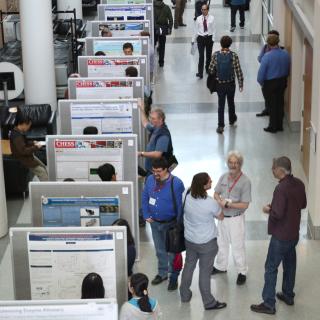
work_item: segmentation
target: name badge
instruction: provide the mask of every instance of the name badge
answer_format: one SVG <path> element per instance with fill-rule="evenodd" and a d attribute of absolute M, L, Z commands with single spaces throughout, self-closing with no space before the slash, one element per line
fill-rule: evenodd
<path fill-rule="evenodd" d="M 155 198 L 151 198 L 150 196 L 149 203 L 151 205 L 155 205 L 156 203 L 156 199 Z"/>

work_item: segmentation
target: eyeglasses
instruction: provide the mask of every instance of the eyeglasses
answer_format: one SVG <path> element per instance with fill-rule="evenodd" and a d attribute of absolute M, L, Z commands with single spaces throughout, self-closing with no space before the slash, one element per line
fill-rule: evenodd
<path fill-rule="evenodd" d="M 201 9 L 201 11 L 208 11 L 208 9 Z"/>

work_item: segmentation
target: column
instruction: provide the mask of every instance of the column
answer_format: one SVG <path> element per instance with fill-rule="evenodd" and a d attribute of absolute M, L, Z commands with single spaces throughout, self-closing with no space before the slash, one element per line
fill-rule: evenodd
<path fill-rule="evenodd" d="M 58 0 L 57 3 L 57 7 L 58 11 L 67 11 L 71 10 L 76 9 L 76 19 L 83 19 L 82 2 L 82 0 Z M 74 18 L 73 14 L 60 14 L 58 15 L 59 19 L 67 19 Z"/>
<path fill-rule="evenodd" d="M 250 18 L 250 31 L 252 35 L 260 35 L 262 31 L 262 5 L 261 0 L 251 0 L 250 5 L 250 12 L 249 10 Z"/>
<path fill-rule="evenodd" d="M 0 238 L 6 235 L 8 231 L 7 212 L 6 200 L 5 189 L 4 179 L 3 164 L 2 148 L 0 143 Z"/>
<path fill-rule="evenodd" d="M 26 104 L 42 104 L 49 103 L 54 111 L 57 104 L 55 76 L 54 55 L 51 0 L 20 0 L 21 37 L 22 41 L 22 53 L 25 93 L 25 100 Z"/>

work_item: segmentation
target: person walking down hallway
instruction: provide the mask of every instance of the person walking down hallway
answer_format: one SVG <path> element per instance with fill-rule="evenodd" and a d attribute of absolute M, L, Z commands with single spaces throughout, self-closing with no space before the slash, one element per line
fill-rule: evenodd
<path fill-rule="evenodd" d="M 262 86 L 265 94 L 266 103 L 270 109 L 269 125 L 263 130 L 267 132 L 274 133 L 278 131 L 283 131 L 284 103 L 284 96 L 287 85 L 287 77 L 289 76 L 290 68 L 290 58 L 289 54 L 286 50 L 279 47 L 279 36 L 272 34 L 267 36 L 267 43 L 271 49 L 262 57 L 257 79 L 258 83 Z"/>
<path fill-rule="evenodd" d="M 159 42 L 159 66 L 162 67 L 164 66 L 165 49 L 166 41 L 166 36 L 171 34 L 171 32 L 173 25 L 173 19 L 170 7 L 161 0 L 154 0 L 154 31 L 155 47 Z"/>
<path fill-rule="evenodd" d="M 301 210 L 306 208 L 307 203 L 305 189 L 303 182 L 293 176 L 291 172 L 291 162 L 289 158 L 285 157 L 280 157 L 273 160 L 272 172 L 275 178 L 279 180 L 279 184 L 275 188 L 271 204 L 269 204 L 263 207 L 263 212 L 269 215 L 268 222 L 268 232 L 271 236 L 265 266 L 265 272 L 264 277 L 265 281 L 262 296 L 263 302 L 256 305 L 251 305 L 251 310 L 258 313 L 275 314 L 276 297 L 281 301 L 290 306 L 294 305 L 294 299 L 295 295 L 294 291 L 296 272 L 296 246 L 299 240 L 299 233 L 301 217 Z M 276 294 L 276 288 L 278 269 L 281 263 L 283 268 L 282 291 Z"/>
<path fill-rule="evenodd" d="M 185 8 L 185 7 L 187 0 L 176 0 L 176 5 L 174 13 L 174 28 L 177 29 L 179 28 L 177 27 L 186 27 L 186 25 L 187 24 L 183 23 L 183 15 Z"/>
<path fill-rule="evenodd" d="M 227 36 L 223 36 L 220 41 L 221 46 L 221 50 L 214 53 L 209 67 L 209 73 L 216 75 L 217 82 L 218 106 L 218 126 L 216 130 L 217 133 L 222 134 L 224 130 L 225 123 L 224 122 L 224 115 L 225 101 L 227 97 L 228 105 L 229 123 L 232 127 L 237 120 L 237 116 L 235 112 L 235 106 L 234 99 L 236 86 L 235 83 L 235 75 L 237 76 L 239 87 L 239 91 L 243 92 L 243 76 L 238 55 L 229 49 L 232 43 L 231 37 Z"/>
<path fill-rule="evenodd" d="M 192 45 L 196 40 L 199 54 L 198 71 L 196 75 L 198 78 L 203 79 L 204 59 L 204 53 L 206 50 L 206 56 L 205 69 L 208 74 L 209 65 L 211 60 L 212 48 L 214 43 L 215 35 L 215 21 L 213 15 L 209 15 L 209 6 L 205 3 L 201 8 L 202 14 L 196 19 L 195 26 L 195 30 L 194 35 L 192 41 Z"/>
<path fill-rule="evenodd" d="M 231 16 L 231 26 L 230 31 L 233 32 L 235 31 L 236 27 L 236 15 L 237 11 L 239 11 L 240 21 L 239 25 L 241 29 L 243 29 L 245 25 L 245 8 L 246 0 L 230 0 Z"/>

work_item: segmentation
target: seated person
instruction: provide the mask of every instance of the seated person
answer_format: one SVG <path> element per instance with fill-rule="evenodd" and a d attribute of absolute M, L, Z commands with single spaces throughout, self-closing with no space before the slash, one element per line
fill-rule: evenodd
<path fill-rule="evenodd" d="M 96 51 L 94 55 L 97 56 L 106 56 L 106 54 L 102 51 L 97 51 L 97 53 Z"/>
<path fill-rule="evenodd" d="M 81 299 L 97 299 L 104 298 L 105 296 L 105 289 L 103 283 L 103 281 L 100 275 L 96 273 L 89 273 L 83 280 L 81 290 Z"/>
<path fill-rule="evenodd" d="M 120 218 L 113 222 L 112 226 L 125 226 L 127 230 L 127 258 L 128 272 L 128 276 L 131 276 L 133 272 L 132 271 L 133 266 L 136 258 L 136 252 L 134 239 L 132 235 L 130 227 L 127 221 L 128 220 L 122 219 Z"/>
<path fill-rule="evenodd" d="M 128 42 L 126 43 L 124 43 L 123 46 L 123 52 L 125 56 L 132 56 L 133 54 L 134 49 L 132 44 Z"/>
<path fill-rule="evenodd" d="M 113 165 L 108 163 L 106 163 L 102 165 L 97 169 L 97 172 L 99 176 L 102 181 L 116 181 L 116 176 L 115 169 Z"/>
<path fill-rule="evenodd" d="M 48 181 L 48 175 L 46 167 L 34 154 L 34 152 L 42 147 L 40 143 L 36 141 L 28 141 L 26 137 L 25 133 L 30 130 L 32 123 L 30 118 L 26 115 L 22 114 L 21 109 L 18 109 L 16 117 L 16 125 L 10 133 L 10 144 L 12 155 L 12 157 L 20 161 L 23 166 L 29 169 L 38 177 L 40 181 Z"/>
<path fill-rule="evenodd" d="M 94 126 L 88 126 L 84 128 L 83 131 L 83 135 L 94 135 L 98 134 L 98 129 Z"/>
<path fill-rule="evenodd" d="M 120 312 L 119 320 L 133 320 L 131 319 L 140 320 L 140 319 L 147 320 L 152 320 L 160 318 L 160 311 L 157 300 L 148 297 L 148 283 L 149 281 L 146 275 L 141 273 L 136 273 L 131 276 L 129 283 L 129 290 L 132 294 L 133 297 L 127 302 L 122 305 Z"/>

